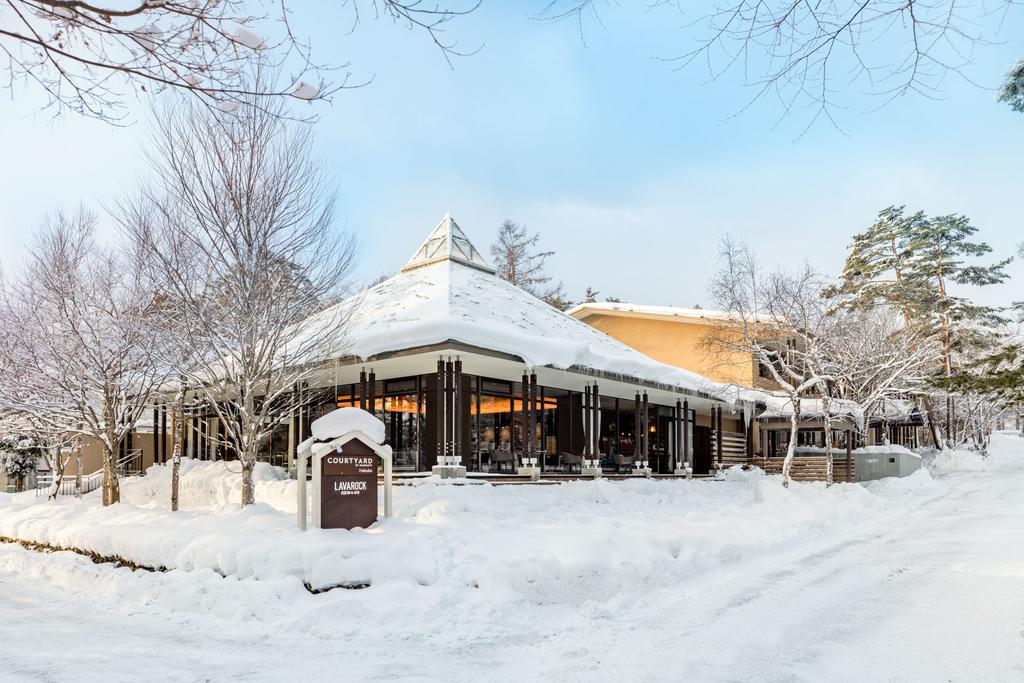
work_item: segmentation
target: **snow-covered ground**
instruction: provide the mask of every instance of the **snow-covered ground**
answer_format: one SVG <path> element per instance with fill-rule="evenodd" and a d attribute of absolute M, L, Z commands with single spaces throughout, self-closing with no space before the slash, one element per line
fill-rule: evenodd
<path fill-rule="evenodd" d="M 175 516 L 163 509 L 160 474 L 125 484 L 126 505 L 101 511 L 94 501 L 41 505 L 23 496 L 0 499 L 0 532 L 122 554 L 180 569 L 160 574 L 116 568 L 69 553 L 44 554 L 0 544 L 0 678 L 7 680 L 421 680 L 786 680 L 1005 681 L 1024 679 L 1024 439 L 998 434 L 986 461 L 937 460 L 911 477 L 857 486 L 796 485 L 786 492 L 775 479 L 739 472 L 724 482 L 646 481 L 579 483 L 557 486 L 423 486 L 396 488 L 396 517 L 367 532 L 293 532 L 294 485 L 265 471 L 256 494 L 265 503 L 244 512 L 233 507 L 232 475 L 192 464 L 192 496 Z M 362 577 L 371 587 L 312 595 L 302 586 Z"/>

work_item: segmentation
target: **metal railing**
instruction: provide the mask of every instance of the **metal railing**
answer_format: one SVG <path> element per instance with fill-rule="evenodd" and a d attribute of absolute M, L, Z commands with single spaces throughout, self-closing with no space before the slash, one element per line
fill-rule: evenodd
<path fill-rule="evenodd" d="M 93 472 L 81 476 L 81 485 L 79 489 L 77 476 L 71 476 L 65 475 L 58 486 L 57 495 L 74 495 L 78 493 L 85 494 L 97 490 L 102 484 L 103 472 L 101 468 Z M 122 456 L 115 462 L 115 467 L 118 477 L 139 476 L 143 474 L 142 465 L 142 449 L 132 449 Z M 53 473 L 44 473 L 38 475 L 36 481 L 36 495 L 48 492 L 53 483 Z"/>

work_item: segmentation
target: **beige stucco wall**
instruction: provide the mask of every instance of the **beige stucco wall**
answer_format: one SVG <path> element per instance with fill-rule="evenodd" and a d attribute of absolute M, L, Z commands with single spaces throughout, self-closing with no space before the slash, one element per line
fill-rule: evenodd
<path fill-rule="evenodd" d="M 83 436 L 81 452 L 82 468 L 83 474 L 89 474 L 102 468 L 102 446 L 98 440 Z M 132 437 L 132 449 L 142 449 L 142 466 L 143 470 L 154 464 L 155 453 L 152 433 L 141 433 L 135 432 Z M 68 462 L 65 471 L 65 475 L 73 475 L 77 473 L 77 461 L 73 459 Z M 168 428 L 168 458 L 173 442 Z"/>
<path fill-rule="evenodd" d="M 693 322 L 639 317 L 628 315 L 610 315 L 592 313 L 581 319 L 587 323 L 658 361 L 698 373 L 716 381 L 754 387 L 757 379 L 756 368 L 752 355 L 746 353 L 726 351 L 710 348 L 706 341 L 712 330 L 710 322 L 698 321 Z"/>

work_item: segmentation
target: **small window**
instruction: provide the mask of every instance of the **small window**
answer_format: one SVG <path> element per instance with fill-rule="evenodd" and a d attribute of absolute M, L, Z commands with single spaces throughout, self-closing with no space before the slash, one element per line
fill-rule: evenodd
<path fill-rule="evenodd" d="M 893 463 L 893 465 L 896 461 L 895 457 L 890 457 L 889 459 L 889 463 Z"/>
<path fill-rule="evenodd" d="M 385 393 L 408 393 L 416 391 L 416 378 L 402 378 L 404 379 L 388 380 L 385 384 Z"/>
<path fill-rule="evenodd" d="M 508 395 L 512 393 L 511 383 L 497 380 L 483 380 L 481 388 L 484 393 L 491 393 Z"/>

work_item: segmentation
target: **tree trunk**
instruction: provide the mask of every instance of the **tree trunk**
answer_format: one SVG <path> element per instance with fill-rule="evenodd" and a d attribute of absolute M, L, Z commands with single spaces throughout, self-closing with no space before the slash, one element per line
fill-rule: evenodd
<path fill-rule="evenodd" d="M 170 507 L 171 511 L 179 511 L 179 492 L 180 468 L 182 453 L 182 444 L 184 432 L 184 401 L 185 389 L 183 380 L 179 378 L 179 387 L 176 393 L 172 408 L 172 441 L 173 439 L 171 478 L 171 494 Z"/>
<path fill-rule="evenodd" d="M 75 452 L 76 467 L 75 486 L 75 497 L 80 498 L 82 494 L 82 468 L 83 466 L 81 454 L 81 449 L 76 441 Z"/>
<path fill-rule="evenodd" d="M 25 475 L 19 475 L 15 477 L 15 492 L 18 493 L 23 492 L 25 488 Z"/>
<path fill-rule="evenodd" d="M 783 480 L 783 486 L 788 488 L 791 479 L 790 472 L 795 452 L 798 435 L 799 411 L 799 400 L 793 400 L 794 409 L 791 418 L 791 428 L 789 441 L 786 455 L 783 464 L 782 472 Z"/>
<path fill-rule="evenodd" d="M 255 435 L 256 430 L 247 424 L 239 426 L 240 439 L 238 445 L 238 453 L 242 466 L 241 507 L 252 505 L 255 501 L 252 475 L 256 459 L 256 451 L 257 445 Z M 251 391 L 246 391 L 242 398 L 243 408 L 246 419 L 250 422 L 254 420 L 255 407 Z"/>
<path fill-rule="evenodd" d="M 66 466 L 70 458 L 62 458 L 60 446 L 57 446 L 52 449 L 53 454 L 52 457 L 53 468 L 51 485 L 47 495 L 48 500 L 55 501 L 58 495 L 63 479 Z M 78 449 L 77 441 L 76 440 L 72 457 L 76 457 Z"/>
<path fill-rule="evenodd" d="M 253 482 L 252 475 L 255 462 L 250 458 L 247 452 L 242 459 L 242 470 L 241 505 L 244 507 L 255 503 Z"/>
<path fill-rule="evenodd" d="M 102 479 L 102 502 L 103 506 L 108 506 L 119 502 L 120 498 L 119 483 L 116 468 L 116 456 L 117 452 L 116 448 L 112 449 L 104 445 Z"/>
<path fill-rule="evenodd" d="M 934 408 L 929 397 L 923 397 L 922 402 L 925 412 L 925 416 L 927 420 L 929 429 L 935 448 L 939 450 L 946 450 L 946 445 L 934 417 Z"/>

